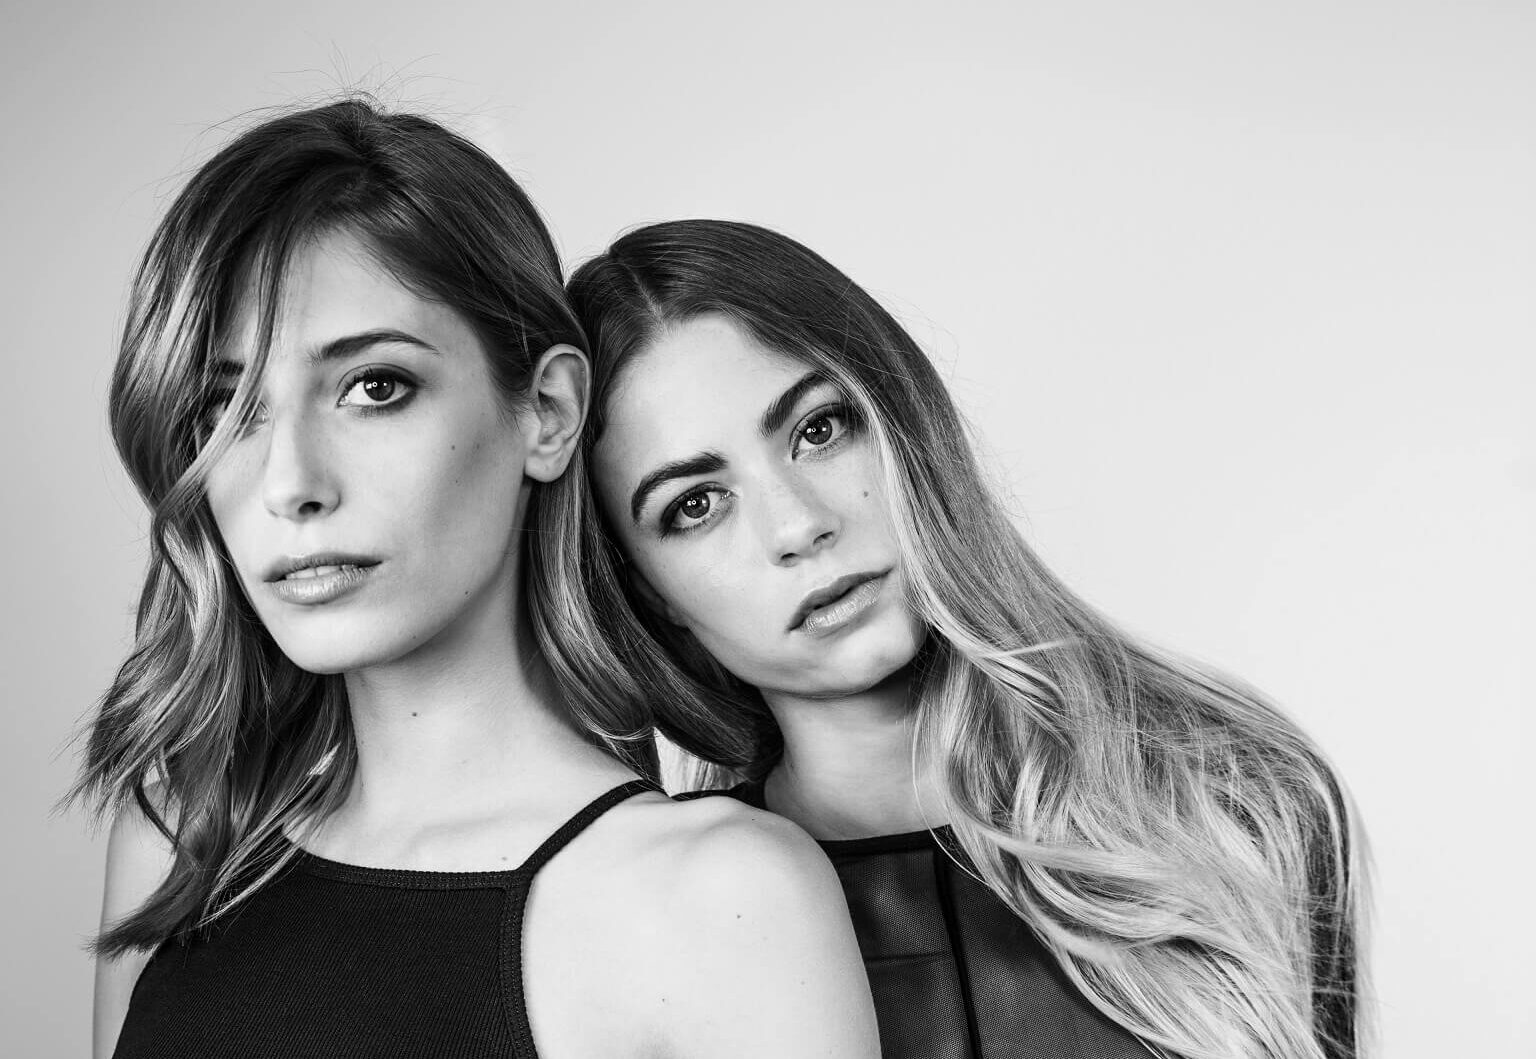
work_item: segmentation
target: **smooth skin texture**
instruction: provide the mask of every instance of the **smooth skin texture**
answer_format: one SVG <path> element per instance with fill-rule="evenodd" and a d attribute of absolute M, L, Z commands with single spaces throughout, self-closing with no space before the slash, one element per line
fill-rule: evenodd
<path fill-rule="evenodd" d="M 518 532 L 532 484 L 564 472 L 586 413 L 587 365 L 581 351 L 557 345 L 541 357 L 524 410 L 509 412 L 495 388 L 478 338 L 458 315 L 403 288 L 354 238 L 337 233 L 312 243 L 293 262 L 255 413 L 210 471 L 206 492 L 222 537 L 257 613 L 284 651 L 307 669 L 345 674 L 358 745 L 358 769 L 346 801 L 334 815 L 291 837 L 321 857 L 368 866 L 443 871 L 503 870 L 519 864 L 577 808 L 634 775 L 573 729 L 538 655 L 523 613 Z M 838 881 L 809 837 L 783 821 L 725 801 L 678 803 L 647 793 L 606 814 L 541 872 L 530 902 L 525 941 L 529 1012 L 540 1054 L 552 1059 L 736 1056 L 872 1057 L 879 1054 L 872 1005 Z M 167 849 L 136 810 L 117 820 L 109 846 L 103 922 L 111 922 L 144 900 L 165 873 Z M 379 564 L 352 592 L 319 606 L 286 602 L 266 583 L 266 566 L 286 556 L 337 550 L 366 555 Z M 98 964 L 94 1055 L 110 1056 L 145 954 Z M 246 311 L 226 352 L 232 376 L 246 362 L 255 325 Z M 384 341 L 341 341 L 386 333 Z"/>
<path fill-rule="evenodd" d="M 871 443 L 830 380 L 805 382 L 809 366 L 767 348 L 725 316 L 705 315 L 666 328 L 630 361 L 609 396 L 606 429 L 595 447 L 594 473 L 599 502 L 627 557 L 639 594 L 657 613 L 689 631 L 728 671 L 759 689 L 785 736 L 785 755 L 768 779 L 768 804 L 819 838 L 853 838 L 909 831 L 940 823 L 923 807 L 940 804 L 931 777 L 913 777 L 908 668 L 924 640 L 923 626 L 906 605 L 903 568 Z M 793 623 L 808 594 L 847 575 L 883 573 L 876 599 L 830 633 L 814 635 Z M 644 483 L 667 466 L 698 468 L 647 490 Z M 789 413 L 765 433 L 775 408 Z"/>
<path fill-rule="evenodd" d="M 641 572 L 638 584 L 648 601 L 671 621 L 687 629 L 734 675 L 766 691 L 815 698 L 867 689 L 913 657 L 921 632 L 904 607 L 900 559 L 877 485 L 874 455 L 831 382 L 801 385 L 809 367 L 769 352 L 723 318 L 703 317 L 668 329 L 632 362 L 610 395 L 607 426 L 596 446 L 595 474 L 603 511 Z M 815 636 L 791 627 L 806 595 L 847 575 L 884 574 L 879 598 L 860 620 L 832 635 Z M 658 467 L 702 458 L 719 466 L 673 479 L 647 492 L 636 514 L 635 489 Z M 776 430 L 762 434 L 763 417 L 779 398 L 793 389 L 800 393 Z"/>

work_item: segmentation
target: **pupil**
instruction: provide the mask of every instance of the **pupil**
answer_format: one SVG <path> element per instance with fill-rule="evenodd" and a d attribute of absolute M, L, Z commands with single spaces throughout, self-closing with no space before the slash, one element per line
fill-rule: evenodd
<path fill-rule="evenodd" d="M 683 502 L 682 509 L 684 515 L 691 519 L 701 519 L 708 513 L 710 506 L 707 496 L 701 494 L 690 497 Z"/>
<path fill-rule="evenodd" d="M 371 399 L 377 401 L 387 400 L 393 395 L 395 384 L 393 380 L 377 378 L 364 381 L 365 394 Z"/>
<path fill-rule="evenodd" d="M 813 445 L 822 445 L 829 439 L 831 431 L 830 421 L 824 416 L 813 421 L 807 427 L 803 435 Z"/>

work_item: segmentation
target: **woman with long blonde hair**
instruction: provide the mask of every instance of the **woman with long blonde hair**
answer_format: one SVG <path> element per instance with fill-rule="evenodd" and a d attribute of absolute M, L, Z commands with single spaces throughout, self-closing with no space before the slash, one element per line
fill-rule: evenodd
<path fill-rule="evenodd" d="M 551 656 L 558 674 L 592 706 L 652 711 L 660 732 L 707 766 L 704 786 L 735 782 L 737 797 L 793 819 L 820 840 L 842 877 L 874 990 L 885 1056 L 1090 1057 L 1160 1054 L 1205 1059 L 1321 1059 L 1356 1055 L 1359 841 L 1346 798 L 1318 749 L 1275 708 L 1237 681 L 1135 641 L 1071 593 L 1037 558 L 983 482 L 960 419 L 936 370 L 898 323 L 855 283 L 799 243 L 751 224 L 685 220 L 634 230 L 577 271 L 567 289 L 592 343 L 595 421 L 551 511 L 584 529 L 534 581 L 539 613 L 568 629 Z"/>
<path fill-rule="evenodd" d="M 194 174 L 159 225 L 138 273 L 111 393 L 112 434 L 151 512 L 150 559 L 133 646 L 94 720 L 78 793 L 113 815 L 97 973 L 96 1056 L 334 1056 L 756 1057 L 874 1055 L 874 1019 L 840 889 L 812 842 L 790 825 L 739 806 L 681 806 L 657 793 L 644 713 L 571 699 L 549 675 L 523 585 L 555 560 L 559 537 L 525 532 L 572 455 L 587 412 L 588 366 L 581 328 L 565 303 L 555 247 L 531 203 L 504 170 L 471 143 L 433 122 L 353 99 L 272 119 L 241 134 Z M 727 979 L 709 969 L 727 961 L 741 968 Z"/>

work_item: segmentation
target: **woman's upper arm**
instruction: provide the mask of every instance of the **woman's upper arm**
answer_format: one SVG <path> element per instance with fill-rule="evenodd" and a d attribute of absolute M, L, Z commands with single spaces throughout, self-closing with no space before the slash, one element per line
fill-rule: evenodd
<path fill-rule="evenodd" d="M 717 827 L 679 859 L 673 905 L 679 942 L 665 968 L 669 983 L 662 1034 L 668 1041 L 668 1054 L 679 1059 L 731 1056 L 743 1059 L 879 1059 L 878 1036 L 866 972 L 857 947 L 841 885 L 821 849 L 797 827 L 781 819 L 754 811 L 746 821 L 737 816 L 729 827 Z"/>
<path fill-rule="evenodd" d="M 110 834 L 107 852 L 101 923 L 103 931 L 139 907 L 160 885 L 170 869 L 173 854 L 168 841 L 131 801 L 118 813 Z M 135 983 L 149 957 L 149 951 L 136 950 L 113 957 L 96 957 L 93 1020 L 93 1059 L 108 1059 L 115 1047 Z"/>

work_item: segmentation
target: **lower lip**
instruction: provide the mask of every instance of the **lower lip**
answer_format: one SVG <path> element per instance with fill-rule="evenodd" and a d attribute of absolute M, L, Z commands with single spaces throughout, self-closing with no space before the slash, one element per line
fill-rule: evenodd
<path fill-rule="evenodd" d="M 329 603 L 351 592 L 361 586 L 371 575 L 376 566 L 343 566 L 331 572 L 314 577 L 290 578 L 268 583 L 274 594 L 282 601 L 294 604 L 308 606 Z"/>
<path fill-rule="evenodd" d="M 885 575 L 861 583 L 836 600 L 812 611 L 795 631 L 814 637 L 826 636 L 849 626 L 870 610 L 879 597 L 885 581 Z"/>

